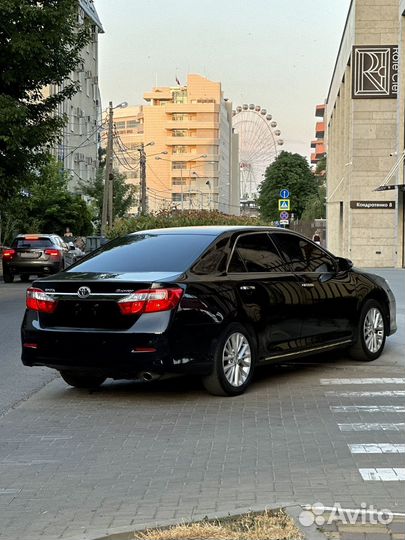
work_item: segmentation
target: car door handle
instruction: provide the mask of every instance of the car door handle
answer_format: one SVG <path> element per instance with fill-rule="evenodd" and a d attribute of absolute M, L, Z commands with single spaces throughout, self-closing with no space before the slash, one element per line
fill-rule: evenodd
<path fill-rule="evenodd" d="M 250 290 L 254 290 L 257 288 L 253 285 L 242 285 L 244 286 L 240 286 L 240 290 L 244 290 L 245 291 Z"/>
<path fill-rule="evenodd" d="M 301 286 L 305 288 L 310 288 L 314 287 L 314 283 L 301 283 Z"/>

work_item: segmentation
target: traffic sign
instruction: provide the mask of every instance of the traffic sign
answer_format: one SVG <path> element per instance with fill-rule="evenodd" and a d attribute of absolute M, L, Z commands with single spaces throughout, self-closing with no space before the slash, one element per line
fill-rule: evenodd
<path fill-rule="evenodd" d="M 289 213 L 285 211 L 284 211 L 280 213 L 280 219 L 285 220 L 289 219 Z"/>
<path fill-rule="evenodd" d="M 283 220 L 280 220 L 280 224 L 283 225 L 289 225 L 289 220 L 287 219 Z"/>
<path fill-rule="evenodd" d="M 290 197 L 290 193 L 288 189 L 282 189 L 280 192 L 280 197 L 283 199 L 288 199 Z"/>
<path fill-rule="evenodd" d="M 278 199 L 278 210 L 281 211 L 286 210 L 286 211 L 290 210 L 290 200 L 288 199 Z"/>

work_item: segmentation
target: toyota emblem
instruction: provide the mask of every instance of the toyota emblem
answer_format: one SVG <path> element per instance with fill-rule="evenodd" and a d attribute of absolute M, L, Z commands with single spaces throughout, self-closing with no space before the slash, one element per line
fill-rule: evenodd
<path fill-rule="evenodd" d="M 91 293 L 91 291 L 89 287 L 83 286 L 78 289 L 77 294 L 79 298 L 87 298 Z"/>

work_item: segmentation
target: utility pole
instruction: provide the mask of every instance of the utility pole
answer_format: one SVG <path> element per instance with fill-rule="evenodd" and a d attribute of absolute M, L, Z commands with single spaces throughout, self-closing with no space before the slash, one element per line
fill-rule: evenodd
<path fill-rule="evenodd" d="M 108 123 L 107 150 L 106 155 L 105 173 L 103 197 L 102 217 L 101 228 L 101 234 L 104 236 L 107 224 L 111 227 L 113 223 L 113 177 L 112 166 L 113 144 L 113 105 L 111 101 L 109 102 Z"/>
<path fill-rule="evenodd" d="M 138 150 L 140 154 L 140 201 L 141 215 L 145 215 L 147 212 L 147 197 L 146 174 L 146 155 L 144 147 L 144 143 L 143 142 Z"/>

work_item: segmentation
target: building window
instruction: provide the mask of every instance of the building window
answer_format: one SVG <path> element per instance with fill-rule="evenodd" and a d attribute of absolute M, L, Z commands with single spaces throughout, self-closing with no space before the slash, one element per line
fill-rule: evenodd
<path fill-rule="evenodd" d="M 124 129 L 125 127 L 125 121 L 118 121 L 120 122 L 115 122 L 115 125 L 116 129 Z"/>
<path fill-rule="evenodd" d="M 187 130 L 181 130 L 175 129 L 177 130 L 173 130 L 172 135 L 174 137 L 184 137 L 188 135 L 188 134 Z"/>
<path fill-rule="evenodd" d="M 181 202 L 182 200 L 182 194 L 180 193 L 172 193 L 172 201 L 175 202 Z"/>
<path fill-rule="evenodd" d="M 172 162 L 172 168 L 173 170 L 180 169 L 186 169 L 187 165 L 186 162 L 181 162 L 183 161 L 178 162 L 174 161 L 176 162 Z"/>
<path fill-rule="evenodd" d="M 173 149 L 173 154 L 180 154 L 187 153 L 188 149 L 188 147 L 186 146 L 174 146 Z"/>
<path fill-rule="evenodd" d="M 180 177 L 173 177 L 172 180 L 172 185 L 185 185 L 187 180 Z"/>
<path fill-rule="evenodd" d="M 173 90 L 172 97 L 173 95 L 173 102 L 176 103 L 187 103 L 187 90 L 183 89 L 178 89 L 180 90 L 175 89 L 177 90 Z"/>
<path fill-rule="evenodd" d="M 139 127 L 140 123 L 138 120 L 130 120 L 126 122 L 126 127 L 129 128 L 135 128 Z"/>

